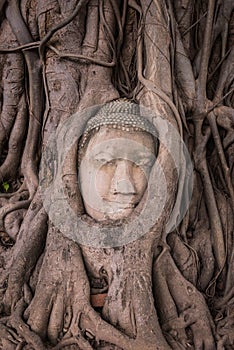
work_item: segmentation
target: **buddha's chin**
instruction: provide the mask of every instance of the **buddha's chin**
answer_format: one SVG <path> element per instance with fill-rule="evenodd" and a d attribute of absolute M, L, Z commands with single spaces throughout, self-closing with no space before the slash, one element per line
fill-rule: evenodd
<path fill-rule="evenodd" d="M 86 210 L 87 214 L 97 221 L 113 221 L 122 220 L 128 218 L 132 213 L 135 208 L 135 206 L 131 206 L 133 205 L 129 206 L 121 207 L 116 208 L 116 206 L 112 211 L 112 208 L 106 208 L 106 210 L 104 211 L 95 210 L 95 209 L 88 207 L 86 207 Z"/>
<path fill-rule="evenodd" d="M 103 220 L 110 220 L 115 221 L 123 219 L 125 219 L 130 216 L 134 209 L 135 208 L 126 208 L 122 209 L 118 210 L 120 211 L 111 212 L 107 214 L 105 214 Z"/>

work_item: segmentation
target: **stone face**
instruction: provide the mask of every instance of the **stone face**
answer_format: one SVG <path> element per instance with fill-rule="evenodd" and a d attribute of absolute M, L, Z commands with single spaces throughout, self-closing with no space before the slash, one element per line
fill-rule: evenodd
<path fill-rule="evenodd" d="M 86 212 L 93 218 L 98 221 L 123 219 L 129 216 L 141 200 L 145 192 L 150 172 L 155 160 L 155 148 L 154 141 L 151 135 L 140 131 L 129 131 L 111 129 L 107 127 L 102 127 L 91 138 L 81 161 L 79 169 L 79 176 L 80 186 Z"/>

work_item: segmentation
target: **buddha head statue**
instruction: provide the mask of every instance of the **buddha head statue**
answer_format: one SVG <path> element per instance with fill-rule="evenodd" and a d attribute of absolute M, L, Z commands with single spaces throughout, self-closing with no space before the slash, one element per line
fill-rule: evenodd
<path fill-rule="evenodd" d="M 158 145 L 157 134 L 155 127 L 149 120 L 140 115 L 140 109 L 138 105 L 127 100 L 120 99 L 106 104 L 87 123 L 82 137 L 79 144 L 78 160 L 79 166 L 79 184 L 85 210 L 88 215 L 97 221 L 114 220 L 121 220 L 129 217 L 142 200 L 147 190 L 148 181 L 151 170 L 156 158 Z"/>
<path fill-rule="evenodd" d="M 142 106 L 127 100 L 120 99 L 107 103 L 103 106 L 96 106 L 73 115 L 61 125 L 51 137 L 43 153 L 42 164 L 40 172 L 40 185 L 44 206 L 51 220 L 65 236 L 76 241 L 80 244 L 97 247 L 110 247 L 121 246 L 137 239 L 152 229 L 158 223 L 163 222 L 165 235 L 176 227 L 183 217 L 188 207 L 192 191 L 192 164 L 185 146 L 174 126 L 167 119 Z"/>

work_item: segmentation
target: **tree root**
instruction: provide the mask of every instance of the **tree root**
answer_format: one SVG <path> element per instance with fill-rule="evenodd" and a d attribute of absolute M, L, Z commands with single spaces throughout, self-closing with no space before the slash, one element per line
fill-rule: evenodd
<path fill-rule="evenodd" d="M 8 324 L 14 328 L 17 332 L 26 342 L 34 347 L 34 350 L 46 350 L 46 349 L 41 340 L 40 337 L 30 330 L 28 326 L 26 325 L 22 319 L 22 315 L 25 309 L 25 304 L 23 299 L 22 299 L 17 302 L 15 309 L 10 318 L 8 322 Z"/>
<path fill-rule="evenodd" d="M 29 100 L 30 104 L 29 111 L 30 115 L 28 133 L 22 161 L 22 169 L 29 191 L 31 200 L 38 186 L 37 165 L 38 159 L 37 155 L 42 121 L 43 99 L 43 94 L 41 72 L 41 66 L 37 52 L 24 51 L 24 55 L 27 65 L 29 76 Z M 11 0 L 6 10 L 6 16 L 20 45 L 28 44 L 34 41 L 22 17 L 17 1 Z M 40 95 L 37 93 L 40 92 Z"/>
<path fill-rule="evenodd" d="M 215 1 L 213 0 L 209 0 L 208 3 L 208 7 L 206 25 L 202 47 L 201 58 L 199 73 L 198 78 L 198 92 L 197 99 L 198 97 L 199 108 L 203 108 L 205 107 L 206 97 L 206 87 L 208 71 L 208 66 L 211 48 L 212 34 L 213 17 L 215 8 Z"/>
<path fill-rule="evenodd" d="M 22 45 L 12 48 L 4 48 L 0 47 L 0 53 L 12 53 L 24 50 L 29 50 L 34 49 L 39 47 L 40 43 L 40 41 L 35 41 L 37 42 L 34 42 Z"/>
<path fill-rule="evenodd" d="M 220 135 L 217 127 L 216 116 L 215 111 L 210 113 L 209 113 L 207 117 L 208 118 L 216 148 L 220 161 L 224 175 L 224 176 L 228 190 L 230 197 L 231 200 L 233 213 L 234 213 L 234 191 L 229 169 L 224 153 L 223 147 L 221 141 Z"/>
<path fill-rule="evenodd" d="M 224 61 L 221 67 L 221 71 L 219 75 L 219 79 L 215 93 L 213 102 L 216 103 L 223 99 L 222 98 L 223 91 L 227 82 L 228 77 L 232 77 L 233 75 L 233 68 L 231 62 L 233 62 L 234 58 L 234 48 L 232 47 L 227 59 Z"/>
<path fill-rule="evenodd" d="M 94 58 L 85 55 L 61 52 L 51 45 L 49 45 L 49 48 L 59 56 L 59 58 L 64 58 L 78 60 L 84 60 L 91 63 L 105 67 L 113 67 L 117 64 L 116 63 L 113 59 L 111 62 L 105 62 L 96 58 L 92 57 Z"/>
<path fill-rule="evenodd" d="M 21 98 L 23 91 L 23 81 L 24 73 L 23 62 L 21 54 L 10 54 L 7 56 L 7 60 L 4 66 L 4 70 L 3 96 L 3 103 L 0 124 L 1 122 L 0 141 L 0 155 L 2 155 L 3 148 L 4 144 L 8 139 L 10 135 L 12 127 L 14 124 L 17 113 L 18 104 L 22 105 L 22 98 Z"/>
<path fill-rule="evenodd" d="M 0 210 L 0 226 L 3 231 L 4 231 L 4 221 L 3 221 L 5 216 L 10 213 L 17 210 L 22 209 L 27 209 L 29 206 L 31 202 L 30 198 L 29 200 L 23 200 L 16 203 L 11 203 L 2 207 Z"/>
<path fill-rule="evenodd" d="M 64 339 L 61 341 L 56 346 L 51 349 L 54 350 L 61 350 L 62 348 L 67 347 L 73 345 L 78 345 L 79 349 L 92 350 L 93 350 L 93 347 L 88 343 L 90 342 L 86 341 L 81 335 L 79 336 L 73 337 L 66 339 Z"/>
<path fill-rule="evenodd" d="M 18 169 L 20 163 L 20 159 L 23 146 L 23 141 L 25 136 L 27 119 L 26 114 L 26 106 L 25 97 L 23 94 L 19 102 L 18 111 L 14 125 L 10 135 L 8 147 L 8 153 L 6 159 L 0 167 L 0 176 L 2 181 L 7 180 L 13 181 L 16 177 Z"/>
<path fill-rule="evenodd" d="M 58 339 L 59 331 L 63 326 L 57 323 L 63 323 L 63 311 L 71 304 L 72 311 L 70 316 L 72 319 L 67 324 L 68 329 L 65 334 L 64 339 L 79 336 L 80 332 L 79 326 L 80 320 L 85 328 L 88 320 L 88 328 L 98 336 L 104 336 L 105 340 L 109 341 L 108 334 L 111 340 L 115 339 L 116 343 L 126 341 L 127 338 L 113 327 L 102 320 L 91 307 L 89 304 L 89 294 L 87 278 L 84 270 L 82 259 L 80 255 L 79 250 L 75 243 L 71 243 L 68 239 L 63 238 L 59 232 L 57 232 L 57 238 L 51 233 L 55 231 L 53 229 L 48 238 L 47 254 L 45 255 L 39 278 L 38 284 L 34 298 L 28 310 L 29 316 L 28 323 L 35 332 L 39 334 L 44 338 L 48 335 L 49 339 L 53 344 Z M 58 254 L 58 248 L 61 252 L 60 257 L 62 260 L 58 259 L 59 263 L 57 267 L 50 248 L 51 244 L 56 255 Z M 51 281 L 47 289 L 41 289 L 42 286 L 41 281 Z M 59 268 L 60 263 L 66 266 L 66 272 L 62 277 L 60 268 Z M 42 298 L 48 306 L 46 310 L 41 310 L 40 306 L 42 302 Z M 58 297 L 63 300 L 65 306 L 59 307 L 62 303 L 55 304 Z M 48 274 L 48 265 L 49 261 L 51 268 Z M 75 279 L 77 273 L 80 280 Z M 83 316 L 81 321 L 80 317 L 81 313 Z M 64 290 L 67 285 L 68 291 Z M 92 321 L 90 324 L 90 317 Z"/>
<path fill-rule="evenodd" d="M 29 128 L 21 167 L 25 189 L 30 194 L 23 199 L 14 194 L 0 194 L 2 203 L 7 203 L 0 210 L 0 223 L 4 229 L 4 217 L 25 205 L 28 211 L 21 226 L 12 257 L 11 271 L 7 271 L 8 283 L 3 283 L 1 292 L 7 287 L 4 303 L 6 314 L 12 312 L 11 316 L 3 319 L 0 328 L 0 338 L 6 339 L 5 348 L 20 350 L 24 348 L 45 349 L 48 340 L 56 350 L 68 347 L 90 350 L 101 340 L 127 350 L 158 349 L 179 349 L 192 346 L 196 349 L 214 350 L 215 346 L 213 335 L 213 325 L 203 297 L 180 273 L 185 267 L 188 278 L 198 285 L 195 272 L 200 269 L 192 262 L 188 248 L 177 242 L 173 247 L 179 271 L 172 259 L 165 241 L 160 255 L 160 244 L 151 244 L 149 251 L 139 249 L 140 243 L 131 251 L 129 245 L 115 251 L 115 258 L 124 259 L 120 265 L 112 261 L 104 267 L 108 272 L 108 292 L 112 299 L 106 299 L 102 319 L 90 305 L 90 289 L 82 254 L 77 244 L 66 239 L 55 229 L 48 232 L 47 217 L 36 189 L 38 185 L 38 164 L 40 156 L 40 137 L 44 104 L 42 96 L 42 75 L 44 75 L 46 96 L 49 101 L 50 85 L 47 92 L 46 79 L 54 60 L 61 61 L 56 56 L 78 60 L 77 66 L 70 64 L 69 68 L 82 73 L 75 74 L 73 91 L 77 92 L 76 102 L 80 100 L 79 109 L 106 102 L 125 94 L 132 87 L 126 67 L 135 70 L 135 41 L 133 45 L 128 65 L 124 66 L 122 44 L 126 43 L 125 26 L 127 6 L 131 6 L 140 14 L 135 16 L 135 29 L 139 25 L 139 38 L 137 50 L 139 84 L 136 88 L 136 94 L 140 85 L 152 106 L 157 106 L 182 133 L 182 121 L 177 109 L 193 114 L 194 126 L 188 123 L 196 168 L 199 172 L 204 186 L 205 200 L 197 211 L 197 216 L 192 223 L 187 216 L 183 231 L 183 239 L 188 237 L 188 230 L 194 235 L 199 253 L 212 259 L 211 239 L 216 261 L 203 268 L 204 274 L 201 278 L 202 290 L 206 288 L 208 281 L 216 274 L 211 284 L 215 282 L 226 262 L 229 266 L 223 300 L 213 306 L 218 307 L 224 319 L 217 322 L 218 350 L 233 348 L 233 317 L 231 310 L 233 299 L 232 283 L 233 279 L 233 227 L 226 225 L 229 219 L 214 186 L 224 187 L 232 199 L 232 206 L 234 211 L 234 196 L 232 180 L 229 169 L 233 168 L 233 132 L 232 128 L 233 108 L 221 110 L 220 103 L 229 103 L 233 88 L 223 95 L 231 82 L 233 49 L 225 53 L 228 33 L 227 18 L 224 27 L 219 28 L 215 17 L 226 8 L 212 0 L 204 3 L 200 9 L 194 2 L 194 11 L 204 14 L 198 21 L 190 25 L 196 14 L 186 12 L 191 4 L 187 0 L 178 5 L 157 0 L 137 1 L 131 0 L 73 1 L 70 8 L 76 8 L 69 17 L 51 29 L 40 42 L 35 42 L 25 24 L 30 16 L 23 21 L 19 5 L 25 8 L 21 11 L 35 14 L 35 1 L 20 2 L 16 0 L 8 0 L 6 15 L 19 43 L 18 47 L 3 49 L 4 57 L 20 57 L 18 52 L 22 50 L 27 66 L 29 93 Z M 5 130 L 0 131 L 0 139 L 9 155 L 3 154 L 1 169 L 3 180 L 15 176 L 19 167 L 13 151 L 19 152 L 24 136 L 23 129 L 27 121 L 23 92 L 24 84 L 18 81 L 17 86 L 19 90 L 15 100 L 8 94 L 10 78 L 3 88 L 3 122 Z M 87 4 L 86 31 L 79 36 L 84 39 L 76 54 L 70 54 L 71 49 L 58 40 L 58 46 L 51 44 L 47 58 L 45 54 L 50 40 L 57 31 L 71 22 Z M 77 163 L 71 160 L 78 151 L 75 147 L 68 156 L 63 179 L 69 203 L 77 213 L 81 213 L 80 194 L 72 189 L 76 185 Z M 173 6 L 180 6 L 188 29 L 183 31 L 191 45 L 190 62 L 184 56 L 183 46 L 175 31 Z M 152 257 L 157 257 L 153 269 L 154 297 L 162 328 L 169 344 L 158 345 L 160 340 L 155 336 L 157 328 L 150 318 L 155 310 L 151 291 Z M 183 92 L 192 99 L 189 104 L 174 91 L 174 70 L 183 68 L 183 61 L 189 74 L 178 74 L 185 84 Z M 71 109 L 67 98 L 65 107 L 51 106 L 51 118 L 48 123 L 48 133 L 57 127 L 58 111 L 65 110 L 64 119 L 68 117 Z M 196 92 L 190 65 L 194 56 L 200 67 Z M 45 4 L 43 24 L 47 29 L 51 24 L 51 13 Z M 208 65 L 211 60 L 216 68 L 219 61 L 219 67 L 209 83 Z M 220 173 L 211 174 L 214 157 L 217 165 L 217 153 L 221 161 Z M 202 45 L 201 52 L 194 37 L 197 33 L 188 32 L 195 25 Z M 199 234 L 199 228 L 203 220 L 196 220 L 200 214 L 208 229 Z M 177 56 L 174 62 L 173 50 L 175 42 L 184 61 Z M 214 44 L 218 35 L 222 35 L 220 51 Z M 39 277 L 34 279 L 33 269 L 40 265 Z M 176 193 L 170 181 L 168 191 L 172 197 Z M 210 86 L 218 79 L 216 92 L 211 91 Z M 206 93 L 215 97 L 211 105 L 207 100 Z M 212 131 L 216 150 L 212 152 L 213 140 L 208 143 Z M 16 105 L 7 111 L 11 104 L 4 104 L 7 98 Z M 222 62 L 218 52 L 215 58 L 210 55 L 216 50 L 221 52 Z M 35 294 L 31 294 L 30 287 L 36 283 Z M 116 77 L 112 73 L 112 68 L 117 62 Z M 216 175 L 224 179 L 223 184 L 216 180 Z M 0 1 L 0 13 L 4 6 L 5 1 Z M 170 213 L 170 205 L 166 205 L 165 212 Z M 143 262 L 145 257 L 148 263 L 136 265 L 139 261 Z M 134 72 L 132 86 L 137 83 Z M 123 80 L 119 77 L 122 65 Z M 205 26 L 205 40 L 201 40 Z M 205 236 L 207 240 L 205 245 L 201 236 Z M 39 45 L 40 57 L 35 50 Z M 42 32 L 42 24 L 38 22 L 38 27 Z M 54 102 L 58 95 L 54 89 Z M 116 275 L 125 272 L 124 278 Z M 56 64 L 52 74 L 56 75 Z M 219 278 L 224 286 L 223 276 Z M 111 252 L 105 250 L 106 257 Z M 205 257 L 200 264 L 205 264 Z M 218 270 L 214 271 L 215 262 Z M 42 266 L 37 262 L 43 260 Z M 25 318 L 31 328 L 25 323 Z M 219 131 L 218 126 L 224 129 Z"/>
<path fill-rule="evenodd" d="M 60 29 L 64 27 L 72 21 L 77 15 L 81 9 L 82 7 L 86 6 L 89 0 L 82 0 L 78 2 L 75 9 L 69 17 L 57 25 L 49 31 L 41 41 L 39 49 L 41 59 L 44 61 L 43 59 L 45 47 L 47 43 L 56 32 Z"/>
<path fill-rule="evenodd" d="M 176 331 L 175 335 L 180 343 L 184 345 L 192 340 L 188 339 L 185 331 L 189 326 L 193 333 L 193 340 L 195 349 L 200 349 L 203 344 L 207 350 L 211 350 L 215 348 L 213 336 L 214 327 L 212 319 L 202 295 L 198 292 L 192 284 L 184 279 L 179 271 L 176 267 L 168 251 L 167 250 L 158 262 L 157 259 L 154 266 L 155 272 L 155 286 L 159 288 L 159 290 L 156 289 L 156 295 L 160 300 L 156 300 L 156 304 L 160 306 L 160 310 L 165 313 L 160 316 L 163 317 L 164 330 L 169 331 Z M 165 307 L 161 308 L 162 301 Z M 181 298 L 181 294 L 183 294 L 183 299 Z"/>
<path fill-rule="evenodd" d="M 141 30 L 138 37 L 138 51 L 137 49 L 138 55 L 137 53 L 138 61 L 138 66 L 137 70 L 138 74 L 138 78 L 139 80 L 145 88 L 149 91 L 151 91 L 162 99 L 170 108 L 174 114 L 178 127 L 180 135 L 182 136 L 183 132 L 182 121 L 181 123 L 181 118 L 176 107 L 172 101 L 171 98 L 158 87 L 156 83 L 151 81 L 147 79 L 143 76 L 143 65 L 142 58 L 143 52 L 142 35 Z"/>
<path fill-rule="evenodd" d="M 8 285 L 4 301 L 6 312 L 9 312 L 9 308 L 14 309 L 14 307 L 17 302 L 21 297 L 23 292 L 23 286 L 25 282 L 27 283 L 31 272 L 44 248 L 44 245 L 47 232 L 47 215 L 44 210 L 44 208 L 42 208 L 35 217 L 31 224 L 29 233 L 26 232 L 21 238 L 22 247 L 16 247 L 19 249 L 15 251 L 15 255 L 9 276 L 8 281 Z M 17 264 L 14 262 L 17 261 Z"/>
<path fill-rule="evenodd" d="M 208 141 L 210 134 L 210 130 L 207 129 L 205 135 L 202 135 L 200 127 L 202 127 L 200 123 L 196 122 L 195 148 L 194 151 L 194 160 L 196 168 L 200 173 L 204 188 L 205 199 L 210 220 L 211 230 L 212 230 L 214 251 L 219 270 L 223 269 L 225 263 L 225 259 L 226 255 L 224 241 L 223 230 L 217 206 L 213 188 L 211 181 L 206 158 L 206 145 Z"/>

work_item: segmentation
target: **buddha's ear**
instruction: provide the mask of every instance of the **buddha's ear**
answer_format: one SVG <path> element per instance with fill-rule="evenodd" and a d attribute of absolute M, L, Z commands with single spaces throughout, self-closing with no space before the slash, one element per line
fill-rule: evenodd
<path fill-rule="evenodd" d="M 62 181 L 67 202 L 75 213 L 78 217 L 84 213 L 84 208 L 79 186 L 78 177 L 78 159 L 77 155 L 78 151 L 78 144 L 76 141 L 67 153 L 64 162 L 62 170 Z"/>

